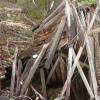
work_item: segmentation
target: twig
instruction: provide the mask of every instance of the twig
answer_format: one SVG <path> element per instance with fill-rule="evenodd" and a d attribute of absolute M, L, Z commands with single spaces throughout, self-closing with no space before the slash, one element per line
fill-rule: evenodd
<path fill-rule="evenodd" d="M 32 90 L 34 91 L 36 95 L 40 97 L 42 100 L 46 100 L 35 88 L 31 85 Z"/>

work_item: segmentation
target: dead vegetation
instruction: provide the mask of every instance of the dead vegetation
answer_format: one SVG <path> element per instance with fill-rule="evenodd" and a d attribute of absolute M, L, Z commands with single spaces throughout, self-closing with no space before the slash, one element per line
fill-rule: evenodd
<path fill-rule="evenodd" d="M 100 56 L 100 45 L 99 41 L 100 25 L 100 20 L 99 22 L 100 16 L 99 17 L 100 11 L 100 5 L 99 5 L 92 7 L 91 6 L 85 7 L 76 6 L 75 2 L 65 0 L 60 3 L 57 8 L 53 11 L 47 16 L 39 23 L 37 25 L 32 22 L 35 25 L 33 31 L 32 36 L 33 34 L 31 45 L 27 47 L 29 48 L 24 48 L 24 50 L 20 51 L 20 47 L 17 45 L 14 50 L 12 59 L 11 60 L 11 66 L 12 70 L 10 71 L 11 77 L 9 78 L 11 83 L 8 90 L 7 96 L 12 99 L 17 100 L 52 100 L 99 100 L 100 98 L 100 62 L 99 64 Z M 3 25 L 4 29 L 9 29 L 9 26 L 16 26 L 16 25 L 21 27 L 19 24 L 10 22 L 12 23 L 7 24 L 4 23 Z M 1 62 L 1 69 L 6 71 Z M 20 37 L 26 39 L 22 33 L 17 35 L 23 35 Z M 1 89 L 1 94 L 3 95 L 4 93 Z M 15 35 L 16 34 L 15 29 L 13 31 Z M 1 28 L 0 32 L 3 29 Z M 7 78 L 5 78 L 6 82 Z M 1 88 L 2 90 L 2 86 L 1 84 Z M 7 25 L 7 28 L 5 28 L 6 26 Z M 2 80 L 1 83 L 3 84 Z"/>

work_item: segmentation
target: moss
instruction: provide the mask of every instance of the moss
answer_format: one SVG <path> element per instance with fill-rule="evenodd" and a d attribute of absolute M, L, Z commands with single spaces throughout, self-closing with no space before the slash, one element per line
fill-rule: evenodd
<path fill-rule="evenodd" d="M 96 0 L 78 0 L 80 4 L 84 5 L 89 4 L 96 4 Z"/>
<path fill-rule="evenodd" d="M 14 48 L 10 48 L 9 52 L 10 52 L 11 55 L 14 55 L 15 51 L 15 49 Z"/>
<path fill-rule="evenodd" d="M 35 7 L 35 6 L 32 1 L 33 0 L 26 1 L 28 0 L 18 0 L 17 4 L 18 4 L 25 8 L 26 9 L 27 9 L 25 13 L 27 13 L 25 14 L 33 20 L 39 20 L 43 18 L 45 14 L 45 0 L 37 0 L 36 5 L 37 3 L 37 7 Z M 28 4 L 28 2 L 29 2 L 29 3 Z"/>

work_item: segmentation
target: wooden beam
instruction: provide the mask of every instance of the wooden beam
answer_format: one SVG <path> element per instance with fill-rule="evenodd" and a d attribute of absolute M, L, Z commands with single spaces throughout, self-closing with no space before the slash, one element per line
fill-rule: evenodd
<path fill-rule="evenodd" d="M 65 2 L 63 1 L 51 14 L 45 19 L 44 20 L 42 23 L 43 24 L 47 23 L 51 18 L 52 20 L 52 16 L 53 17 L 59 13 L 61 10 L 62 12 L 62 8 L 63 10 L 65 6 Z"/>
<path fill-rule="evenodd" d="M 51 26 L 59 19 L 60 19 L 60 17 L 64 14 L 64 10 L 63 10 L 60 12 L 55 16 L 46 23 L 45 24 L 41 24 L 39 28 L 34 32 L 36 34 L 42 31 L 42 30 L 46 30 L 47 29 Z"/>

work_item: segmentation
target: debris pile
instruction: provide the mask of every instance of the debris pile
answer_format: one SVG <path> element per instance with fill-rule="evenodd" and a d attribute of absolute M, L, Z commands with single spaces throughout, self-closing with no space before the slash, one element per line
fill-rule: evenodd
<path fill-rule="evenodd" d="M 76 7 L 75 3 L 70 1 L 70 2 L 66 0 L 66 1 L 61 2 L 61 4 L 49 15 L 40 23 L 33 29 L 33 46 L 29 48 L 23 52 L 18 52 L 18 48 L 16 47 L 14 58 L 12 66 L 11 88 L 10 90 L 11 94 L 9 94 L 13 97 L 14 95 L 18 99 L 23 98 L 21 99 L 26 98 L 32 100 L 47 100 L 52 99 L 53 96 L 53 100 L 63 100 L 65 99 L 70 100 L 68 99 L 75 100 L 82 100 L 91 98 L 92 99 L 98 100 L 100 99 L 99 94 L 100 93 L 99 88 L 100 83 L 99 78 L 100 80 L 100 74 L 98 71 L 100 66 L 99 61 L 100 54 L 99 53 L 99 36 L 100 28 L 99 23 L 97 16 L 98 15 L 100 10 L 100 6 L 98 6 L 93 10 L 88 9 L 89 11 L 78 6 Z"/>

